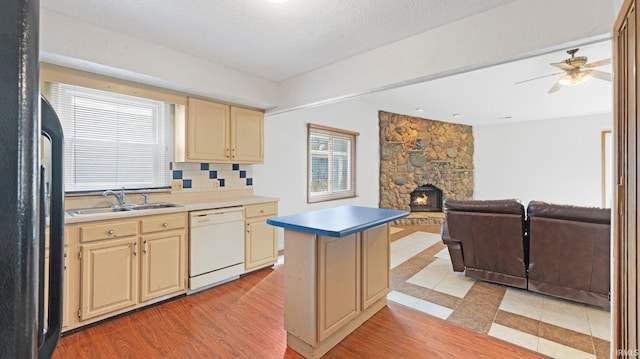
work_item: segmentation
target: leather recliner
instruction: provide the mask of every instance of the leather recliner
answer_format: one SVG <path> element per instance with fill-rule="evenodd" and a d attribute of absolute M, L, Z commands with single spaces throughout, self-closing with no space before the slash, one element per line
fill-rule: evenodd
<path fill-rule="evenodd" d="M 526 226 L 524 206 L 517 200 L 462 200 L 446 199 L 444 203 L 445 221 L 442 229 L 443 241 L 448 247 L 454 271 L 460 272 L 464 271 L 466 276 L 483 280 L 526 289 L 527 285 L 526 241 L 525 240 Z"/>
<path fill-rule="evenodd" d="M 581 207 L 551 204 L 532 200 L 527 208 L 529 227 L 529 257 L 528 290 L 602 307 L 609 307 L 610 273 L 610 227 L 611 213 L 609 209 Z"/>

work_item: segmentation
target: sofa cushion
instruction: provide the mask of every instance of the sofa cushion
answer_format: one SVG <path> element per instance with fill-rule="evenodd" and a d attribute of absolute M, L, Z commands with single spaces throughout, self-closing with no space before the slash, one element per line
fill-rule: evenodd
<path fill-rule="evenodd" d="M 524 215 L 524 206 L 520 201 L 515 199 L 499 200 L 458 200 L 447 198 L 444 203 L 444 211 L 454 211 L 477 212 L 494 213 L 509 214 Z"/>

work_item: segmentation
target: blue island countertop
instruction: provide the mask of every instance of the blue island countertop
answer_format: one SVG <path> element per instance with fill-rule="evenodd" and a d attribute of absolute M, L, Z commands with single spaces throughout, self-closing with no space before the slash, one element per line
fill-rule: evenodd
<path fill-rule="evenodd" d="M 267 219 L 267 223 L 271 225 L 288 229 L 320 235 L 334 237 L 342 237 L 359 232 L 405 217 L 410 214 L 405 211 L 365 207 L 355 206 L 344 206 L 332 208 L 312 211 L 291 215 Z"/>

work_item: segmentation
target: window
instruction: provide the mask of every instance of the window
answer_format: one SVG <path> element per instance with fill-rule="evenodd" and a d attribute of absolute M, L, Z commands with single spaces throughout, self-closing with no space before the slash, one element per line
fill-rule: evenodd
<path fill-rule="evenodd" d="M 356 193 L 355 156 L 357 132 L 347 131 L 308 123 L 308 189 L 307 202 L 309 203 L 355 197 Z"/>
<path fill-rule="evenodd" d="M 53 82 L 44 82 L 44 92 L 61 120 L 65 138 L 65 192 L 94 191 L 124 187 L 130 189 L 170 187 L 170 174 L 169 165 L 173 151 L 173 120 L 175 105 L 159 101 L 111 92 Z"/>

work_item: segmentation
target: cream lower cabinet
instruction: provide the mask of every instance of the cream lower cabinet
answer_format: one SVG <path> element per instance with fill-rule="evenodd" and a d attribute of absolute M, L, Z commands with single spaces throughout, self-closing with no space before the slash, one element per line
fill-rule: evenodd
<path fill-rule="evenodd" d="M 340 238 L 330 237 L 285 229 L 286 264 L 285 269 L 284 288 L 285 328 L 287 332 L 287 345 L 307 358 L 319 358 L 387 304 L 386 297 L 389 291 L 389 226 L 386 224 Z"/>
<path fill-rule="evenodd" d="M 65 228 L 64 233 L 64 238 L 63 269 L 62 316 L 62 331 L 66 330 L 69 326 L 71 309 L 70 305 L 71 301 L 69 300 L 70 296 L 70 289 L 71 285 L 70 280 L 70 276 L 69 257 L 70 251 L 68 243 L 70 243 L 70 232 L 68 228 Z M 45 283 L 49 283 L 49 232 L 48 229 L 45 233 Z M 44 286 L 45 293 L 45 315 L 48 315 L 48 284 Z"/>
<path fill-rule="evenodd" d="M 144 217 L 139 220 L 92 222 L 78 226 L 79 240 L 79 297 L 78 326 L 99 320 L 186 292 L 186 238 L 187 218 L 185 213 L 167 215 Z"/>
<path fill-rule="evenodd" d="M 245 234 L 245 272 L 251 271 L 275 264 L 278 256 L 276 228 L 266 223 L 267 218 L 277 216 L 278 207 L 277 202 L 272 202 L 261 204 L 244 206 L 246 231 Z"/>
<path fill-rule="evenodd" d="M 317 323 L 318 327 L 317 340 L 321 342 L 360 314 L 360 298 L 361 292 L 360 243 L 358 235 L 354 234 L 349 236 L 340 238 L 318 236 L 318 296 Z"/>
<path fill-rule="evenodd" d="M 80 314 L 80 320 L 85 320 L 121 309 L 134 306 L 137 302 L 137 275 L 138 271 L 137 246 L 137 238 L 135 235 L 117 239 L 109 240 L 81 245 L 81 261 L 82 265 L 81 274 L 82 281 L 81 286 L 81 300 L 82 306 Z"/>
<path fill-rule="evenodd" d="M 141 275 L 140 301 L 146 301 L 169 294 L 186 290 L 186 235 L 185 231 L 186 217 L 181 216 L 161 216 L 141 220 L 142 235 Z"/>
<path fill-rule="evenodd" d="M 390 283 L 390 253 L 389 230 L 388 226 L 384 225 L 362 232 L 362 308 L 367 309 L 389 293 Z"/>

